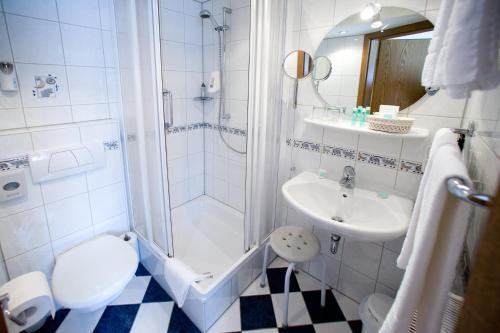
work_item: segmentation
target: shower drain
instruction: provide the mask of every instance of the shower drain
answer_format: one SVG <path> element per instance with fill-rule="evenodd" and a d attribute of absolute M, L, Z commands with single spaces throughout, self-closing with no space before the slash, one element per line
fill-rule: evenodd
<path fill-rule="evenodd" d="M 338 216 L 334 216 L 330 218 L 332 219 L 331 220 L 342 223 L 343 221 L 344 223 L 344 219 L 342 217 Z"/>

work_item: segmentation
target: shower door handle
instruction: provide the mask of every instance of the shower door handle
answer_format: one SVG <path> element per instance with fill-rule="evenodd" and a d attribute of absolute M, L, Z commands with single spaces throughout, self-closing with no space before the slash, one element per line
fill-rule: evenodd
<path fill-rule="evenodd" d="M 172 126 L 173 126 L 173 99 L 172 92 L 168 90 L 163 90 L 162 94 L 163 100 L 163 108 L 164 124 L 164 128 L 167 129 Z M 167 121 L 166 109 L 167 107 L 167 103 L 168 101 L 169 117 L 169 121 Z"/>

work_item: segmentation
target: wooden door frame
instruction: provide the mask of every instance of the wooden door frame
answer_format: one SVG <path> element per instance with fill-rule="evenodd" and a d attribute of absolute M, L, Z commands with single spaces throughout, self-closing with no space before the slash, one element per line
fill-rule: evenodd
<path fill-rule="evenodd" d="M 422 32 L 430 31 L 434 30 L 434 26 L 429 20 L 419 22 L 398 27 L 385 30 L 382 32 L 378 31 L 364 35 L 363 48 L 362 54 L 360 75 L 358 88 L 357 105 L 364 105 L 366 90 L 366 85 L 371 44 L 373 40 L 381 40 L 403 36 L 410 34 Z"/>

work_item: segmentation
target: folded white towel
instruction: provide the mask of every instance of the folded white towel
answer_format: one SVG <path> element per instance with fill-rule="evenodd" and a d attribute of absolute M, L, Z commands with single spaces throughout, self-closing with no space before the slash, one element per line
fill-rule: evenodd
<path fill-rule="evenodd" d="M 180 260 L 174 258 L 170 258 L 165 261 L 164 267 L 164 272 L 166 281 L 173 295 L 174 299 L 179 307 L 182 307 L 187 297 L 190 287 L 193 282 L 198 281 L 202 279 L 200 274 L 195 273 L 191 268 L 186 265 Z"/>
<path fill-rule="evenodd" d="M 462 98 L 469 97 L 472 90 L 488 90 L 496 88 L 500 83 L 500 72 L 498 63 L 500 40 L 500 0 L 442 0 L 440 9 L 422 74 L 422 83 L 425 87 L 444 88 L 451 98 Z"/>
<path fill-rule="evenodd" d="M 452 196 L 447 189 L 446 181 L 449 177 L 456 176 L 462 178 L 466 184 L 470 186 L 470 181 L 461 154 L 457 145 L 446 145 L 439 147 L 432 157 L 433 161 L 428 169 L 429 177 L 429 182 L 422 200 L 419 217 L 416 221 L 415 236 L 412 252 L 402 282 L 392 306 L 379 332 L 384 333 L 395 333 L 408 332 L 414 311 L 418 311 L 417 332 L 428 333 L 436 333 L 440 331 L 443 313 L 446 305 L 447 295 L 454 278 L 456 265 L 463 246 L 469 214 L 469 205 Z"/>
<path fill-rule="evenodd" d="M 435 133 L 430 150 L 428 159 L 418 192 L 405 240 L 402 247 L 401 252 L 397 260 L 397 266 L 402 269 L 405 269 L 408 264 L 409 259 L 412 253 L 415 239 L 415 232 L 421 213 L 422 201 L 427 192 L 427 189 L 430 177 L 430 170 L 432 167 L 433 158 L 437 150 L 444 145 L 448 145 L 457 146 L 457 136 L 449 128 L 441 128 Z"/>

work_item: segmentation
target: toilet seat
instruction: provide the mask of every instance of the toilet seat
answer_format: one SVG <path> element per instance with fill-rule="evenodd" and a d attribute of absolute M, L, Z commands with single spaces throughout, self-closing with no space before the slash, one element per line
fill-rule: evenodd
<path fill-rule="evenodd" d="M 108 235 L 103 235 L 81 244 L 57 256 L 54 271 L 52 277 L 52 291 L 56 301 L 64 307 L 86 311 L 92 311 L 107 305 L 119 295 L 134 275 L 138 265 L 138 256 L 132 247 L 122 240 L 114 236 Z"/>

